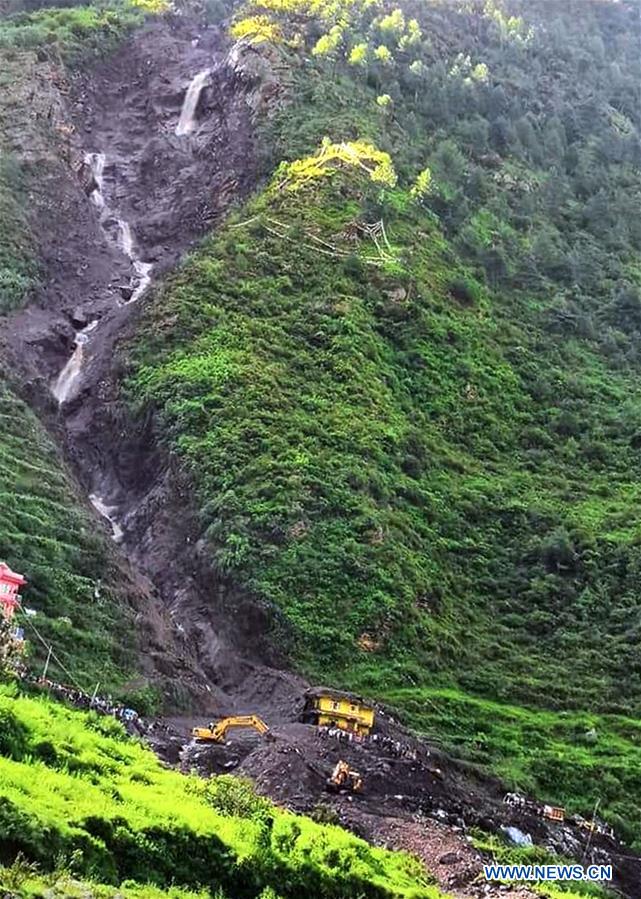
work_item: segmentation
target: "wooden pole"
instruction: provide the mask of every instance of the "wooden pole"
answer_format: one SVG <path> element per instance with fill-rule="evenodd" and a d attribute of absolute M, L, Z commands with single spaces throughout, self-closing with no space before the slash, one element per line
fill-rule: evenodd
<path fill-rule="evenodd" d="M 582 858 L 582 863 L 584 862 L 590 847 L 591 842 L 594 831 L 596 828 L 596 815 L 600 802 L 600 796 L 596 801 L 593 811 L 592 820 L 592 825 L 589 834 L 585 849 Z"/>
<path fill-rule="evenodd" d="M 50 645 L 48 648 L 48 653 L 44 668 L 42 678 L 46 678 L 52 654 L 52 648 Z"/>

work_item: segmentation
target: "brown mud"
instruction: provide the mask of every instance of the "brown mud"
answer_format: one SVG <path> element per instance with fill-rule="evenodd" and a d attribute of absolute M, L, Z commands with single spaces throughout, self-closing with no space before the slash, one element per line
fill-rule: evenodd
<path fill-rule="evenodd" d="M 265 637 L 269 618 L 257 604 L 214 574 L 195 535 L 196 528 L 185 498 L 189 490 L 169 457 L 158 448 L 151 422 L 133 423 L 119 395 L 120 373 L 115 353 L 117 343 L 132 333 L 141 307 L 163 275 L 257 183 L 252 119 L 259 95 L 228 60 L 229 48 L 221 29 L 177 16 L 148 24 L 89 73 L 77 74 L 66 82 L 60 72 L 46 71 L 47 100 L 39 100 L 38 118 L 54 122 L 58 152 L 37 141 L 38 126 L 15 137 L 18 152 L 40 169 L 32 221 L 44 274 L 42 290 L 26 308 L 8 318 L 3 334 L 4 352 L 21 393 L 34 405 L 59 439 L 86 495 L 99 498 L 121 536 L 116 554 L 125 560 L 137 595 L 143 673 L 161 686 L 168 705 L 197 708 L 212 712 L 242 700 L 270 708 L 290 705 L 303 682 L 265 663 L 276 661 Z M 82 365 L 67 400 L 58 407 L 51 387 L 73 353 L 77 331 L 96 321 L 83 347 Z M 196 126 L 191 134 L 178 137 L 175 132 L 185 94 L 194 76 L 207 69 L 210 73 L 198 102 Z M 152 287 L 136 302 L 131 302 L 136 272 L 124 245 L 121 222 L 126 220 L 138 260 L 152 267 Z M 101 188 L 103 210 L 91 199 L 97 184 L 86 155 L 105 154 Z M 111 531 L 113 525 L 103 517 L 97 525 Z"/>

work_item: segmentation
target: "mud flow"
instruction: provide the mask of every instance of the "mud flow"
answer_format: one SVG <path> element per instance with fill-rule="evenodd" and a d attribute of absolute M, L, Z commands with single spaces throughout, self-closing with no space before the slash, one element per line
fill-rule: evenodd
<path fill-rule="evenodd" d="M 116 350 L 118 342 L 132 334 L 141 304 L 200 236 L 215 226 L 233 202 L 240 201 L 256 183 L 251 89 L 229 61 L 230 47 L 220 29 L 177 17 L 148 25 L 92 71 L 78 75 L 47 99 L 58 131 L 70 136 L 56 158 L 40 149 L 43 188 L 33 220 L 46 275 L 39 300 L 10 318 L 4 341 L 28 397 L 59 436 L 90 504 L 148 601 L 140 616 L 146 674 L 160 684 L 170 704 L 214 710 L 239 694 L 293 695 L 289 676 L 262 665 L 261 653 L 245 651 L 243 634 L 261 633 L 261 618 L 240 595 L 234 599 L 241 627 L 225 613 L 233 590 L 213 576 L 184 502 L 185 486 L 155 442 L 152 423 L 132 424 L 120 397 Z"/>
<path fill-rule="evenodd" d="M 376 710 L 376 726 L 371 736 L 358 738 L 333 728 L 311 726 L 293 720 L 303 704 L 290 710 L 289 720 L 267 708 L 265 718 L 273 725 L 267 738 L 254 732 L 231 731 L 225 744 L 205 744 L 189 738 L 190 719 L 168 719 L 155 723 L 147 738 L 162 759 L 186 772 L 195 771 L 204 776 L 230 772 L 250 778 L 262 793 L 291 809 L 311 815 L 318 820 L 339 824 L 378 845 L 410 851 L 424 861 L 443 889 L 456 898 L 509 896 L 513 899 L 532 899 L 539 895 L 523 886 L 487 884 L 481 867 L 487 860 L 473 845 L 474 829 L 531 842 L 563 857 L 581 860 L 583 864 L 612 864 L 616 872 L 616 886 L 626 895 L 635 896 L 639 862 L 611 834 L 590 834 L 571 820 L 553 823 L 525 806 L 506 802 L 505 787 L 472 766 L 453 760 L 446 752 L 406 731 L 383 707 Z M 363 778 L 361 791 L 329 791 L 327 782 L 337 762 L 344 761 Z"/>

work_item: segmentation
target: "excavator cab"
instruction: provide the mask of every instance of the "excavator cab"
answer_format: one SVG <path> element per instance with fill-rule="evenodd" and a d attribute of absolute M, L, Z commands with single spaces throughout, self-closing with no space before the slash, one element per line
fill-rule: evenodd
<path fill-rule="evenodd" d="M 351 768 L 347 762 L 340 760 L 336 765 L 326 783 L 327 789 L 331 792 L 360 792 L 363 787 L 363 780 L 359 772 Z"/>
<path fill-rule="evenodd" d="M 231 716 L 223 719 L 217 722 L 211 722 L 208 727 L 194 727 L 191 733 L 193 738 L 200 742 L 205 742 L 224 743 L 229 729 L 236 727 L 253 728 L 261 735 L 266 736 L 270 733 L 269 728 L 262 719 L 255 715 L 248 715 L 246 716 Z"/>

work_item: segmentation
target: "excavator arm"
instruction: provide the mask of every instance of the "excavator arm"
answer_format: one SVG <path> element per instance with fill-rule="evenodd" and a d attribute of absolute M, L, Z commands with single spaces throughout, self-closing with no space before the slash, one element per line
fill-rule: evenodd
<path fill-rule="evenodd" d="M 269 733 L 269 728 L 262 719 L 255 715 L 247 715 L 245 716 L 231 716 L 223 719 L 215 724 L 213 723 L 208 727 L 197 727 L 192 730 L 192 736 L 197 740 L 201 742 L 212 742 L 221 743 L 225 741 L 227 732 L 230 728 L 237 727 L 249 727 L 254 729 L 263 736 Z"/>

